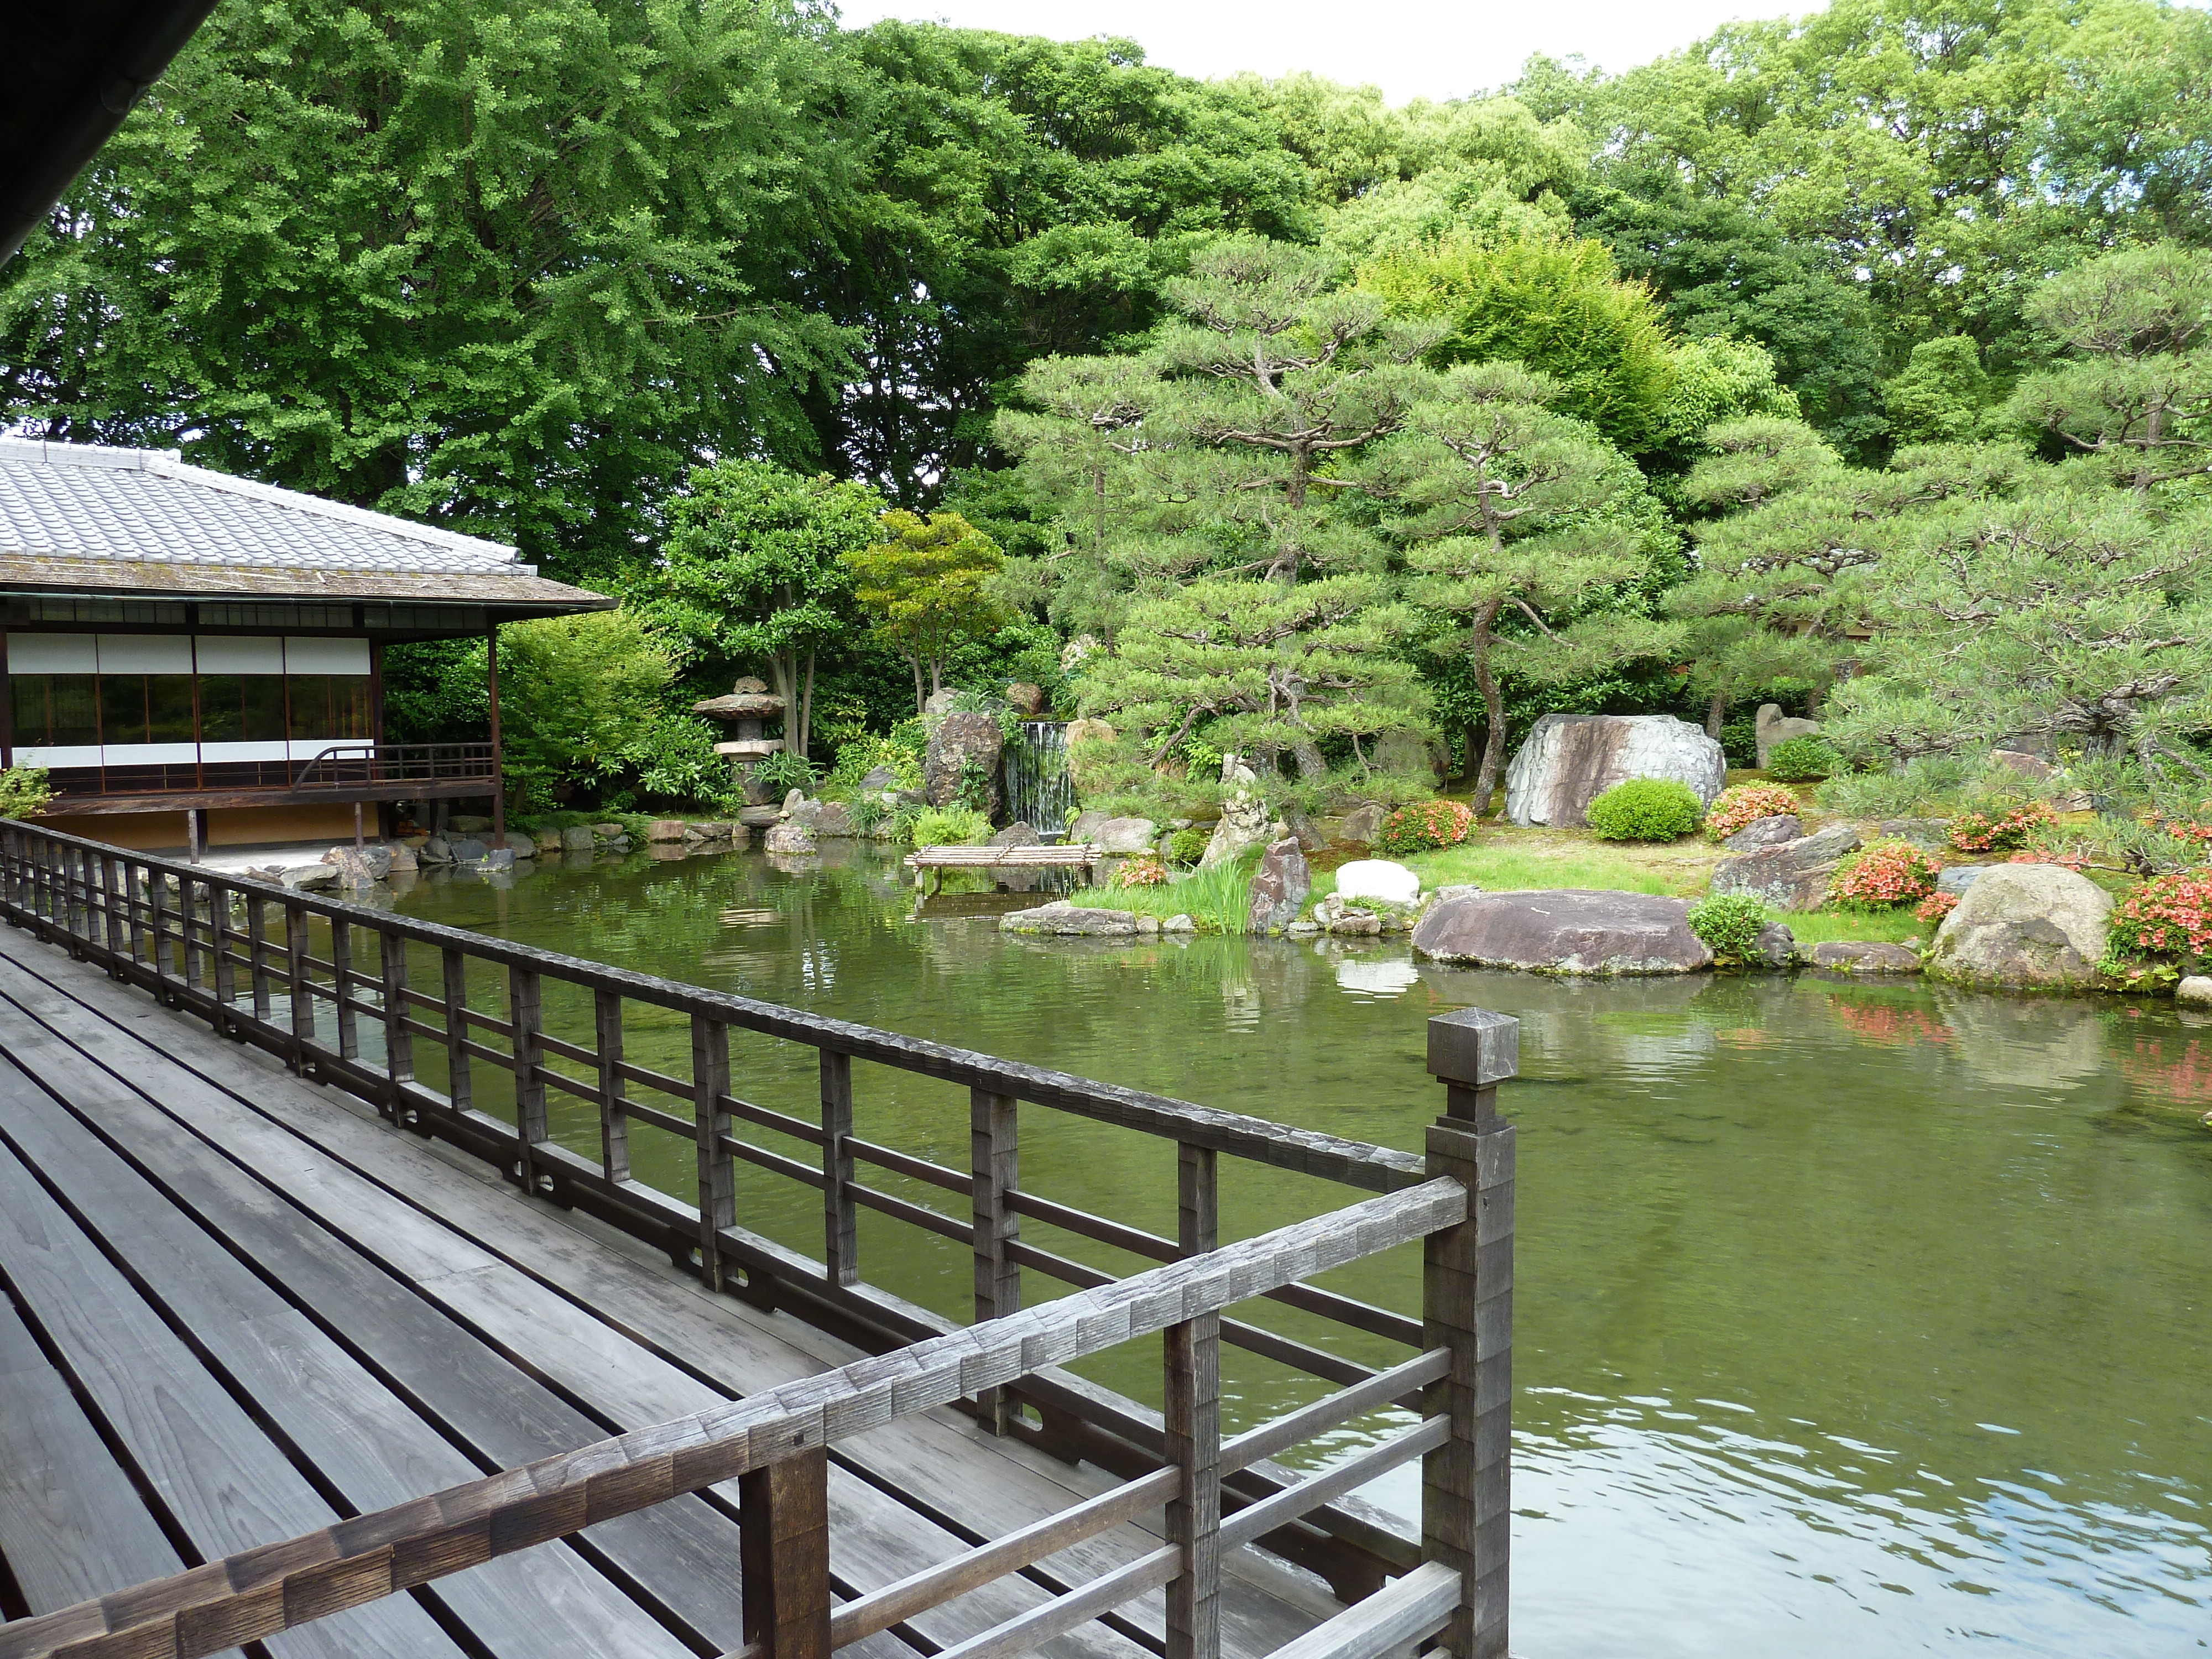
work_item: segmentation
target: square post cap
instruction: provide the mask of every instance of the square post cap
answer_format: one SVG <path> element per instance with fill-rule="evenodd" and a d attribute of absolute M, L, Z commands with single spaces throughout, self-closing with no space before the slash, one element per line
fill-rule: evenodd
<path fill-rule="evenodd" d="M 1480 1008 L 1466 1008 L 1431 1018 L 1428 1023 L 1428 1070 L 1440 1080 L 1468 1087 L 1484 1088 L 1517 1074 L 1519 1019 Z"/>

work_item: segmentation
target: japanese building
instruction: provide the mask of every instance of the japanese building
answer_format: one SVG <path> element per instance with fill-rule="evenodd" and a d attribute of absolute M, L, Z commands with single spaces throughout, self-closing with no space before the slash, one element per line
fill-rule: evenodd
<path fill-rule="evenodd" d="M 142 848 L 257 843 L 375 834 L 396 804 L 495 799 L 498 793 L 495 640 L 490 655 L 493 742 L 394 744 L 384 740 L 383 651 L 394 642 L 489 635 L 503 622 L 614 607 L 615 600 L 546 580 L 501 544 L 185 465 L 177 453 L 0 439 L 0 657 L 9 693 L 0 703 L 0 762 L 48 768 L 56 795 L 46 821 L 115 844 Z"/>

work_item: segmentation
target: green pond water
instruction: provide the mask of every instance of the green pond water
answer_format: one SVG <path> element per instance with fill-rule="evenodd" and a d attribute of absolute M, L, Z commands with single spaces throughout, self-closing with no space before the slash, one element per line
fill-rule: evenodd
<path fill-rule="evenodd" d="M 890 861 L 858 849 L 804 870 L 747 854 L 420 879 L 399 900 L 406 914 L 1112 1081 L 1413 1150 L 1442 1099 L 1423 1068 L 1424 1021 L 1465 1005 L 1518 1015 L 1524 1075 L 1501 1097 L 1519 1129 L 1514 1647 L 1534 1658 L 1882 1655 L 1979 1650 L 2097 1659 L 2212 1650 L 2212 1024 L 2161 1007 L 2000 998 L 1777 977 L 1573 983 L 1414 964 L 1404 946 L 1207 939 L 1130 946 L 1005 938 L 988 914 L 912 919 L 912 892 Z M 1023 1108 L 1023 1184 L 1099 1213 L 1173 1232 L 1172 1150 L 1149 1138 Z M 865 1064 L 854 1069 L 860 1133 L 965 1169 L 968 1115 L 962 1092 Z M 863 1211 L 863 1273 L 916 1300 L 965 1317 L 969 1263 L 960 1246 Z M 1224 1237 L 1243 1237 L 1346 1202 L 1346 1190 L 1224 1158 Z M 733 1086 L 758 1104 L 814 1115 L 812 1052 L 732 1033 Z M 819 1196 L 765 1171 L 740 1171 L 739 1221 L 818 1256 Z M 1266 1417 L 1322 1387 L 1228 1348 L 1223 1362 L 1232 1424 Z M 1418 1260 L 1404 1250 L 1326 1281 L 1404 1311 L 1418 1310 Z M 691 1194 L 689 1146 L 642 1127 L 633 1135 L 640 1177 Z M 1260 1322 L 1373 1364 L 1405 1353 L 1264 1304 Z M 688 1072 L 687 1029 L 631 1017 L 632 1057 Z M 1103 1357 L 1093 1376 L 1156 1400 L 1157 1343 Z M 548 988 L 550 1028 L 588 1041 L 588 1005 Z M 1121 1272 L 1140 1265 L 1024 1223 L 1026 1237 Z M 597 1130 L 580 1101 L 557 1120 L 568 1144 L 596 1153 Z M 1408 1512 L 1417 1505 L 1410 1469 L 1367 1493 Z M 960 1201 L 864 1169 L 864 1178 L 921 1202 Z M 1312 1453 L 1336 1456 L 1387 1425 L 1370 1419 Z M 478 1104 L 498 1110 L 503 1079 L 480 1073 Z M 471 999 L 499 1006 L 489 975 Z"/>

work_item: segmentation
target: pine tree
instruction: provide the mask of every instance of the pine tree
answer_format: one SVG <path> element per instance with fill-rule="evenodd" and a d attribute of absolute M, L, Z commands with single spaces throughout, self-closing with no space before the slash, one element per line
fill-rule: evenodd
<path fill-rule="evenodd" d="M 1507 728 L 1498 672 L 1501 655 L 1528 679 L 1559 682 L 1611 661 L 1656 654 L 1670 646 L 1677 629 L 1620 610 L 1556 623 L 1547 612 L 1572 611 L 1601 592 L 1637 583 L 1651 574 L 1651 550 L 1620 511 L 1643 487 L 1634 467 L 1586 424 L 1551 411 L 1559 386 L 1514 363 L 1487 363 L 1454 370 L 1408 416 L 1406 431 L 1376 458 L 1367 481 L 1390 504 L 1385 524 L 1407 546 L 1408 599 L 1453 620 L 1434 648 L 1468 658 L 1486 712 L 1486 735 L 1476 775 L 1474 800 L 1486 804 L 1504 768 Z M 1510 613 L 1534 630 L 1512 640 L 1500 638 L 1499 619 Z"/>

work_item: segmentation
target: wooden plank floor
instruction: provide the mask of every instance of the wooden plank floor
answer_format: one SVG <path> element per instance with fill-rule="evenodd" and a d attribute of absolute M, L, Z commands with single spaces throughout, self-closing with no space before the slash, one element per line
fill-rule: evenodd
<path fill-rule="evenodd" d="M 458 1155 L 425 1143 L 14 929 L 0 927 L 0 1565 L 8 1613 L 39 1612 L 848 1362 L 858 1351 L 795 1320 L 716 1296 L 634 1243 L 519 1192 Z M 734 1488 L 683 1498 L 270 1641 L 273 1656 L 714 1656 L 740 1646 Z M 1109 1477 L 984 1433 L 949 1411 L 904 1419 L 840 1446 L 831 1470 L 832 1577 L 840 1595 L 857 1595 L 1106 1488 Z M 952 1644 L 1158 1546 L 1158 1515 L 1097 1538 L 861 1645 L 870 1659 L 904 1659 Z M 1248 1548 L 1225 1564 L 1224 1653 L 1259 1659 L 1337 1609 L 1324 1590 Z M 1164 1614 L 1158 1595 L 1042 1648 L 1057 1659 L 1139 1659 L 1159 1648 Z"/>

